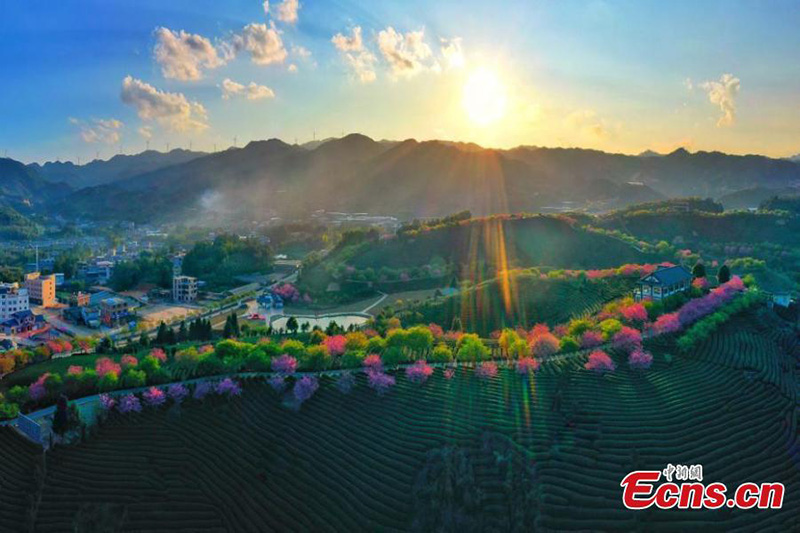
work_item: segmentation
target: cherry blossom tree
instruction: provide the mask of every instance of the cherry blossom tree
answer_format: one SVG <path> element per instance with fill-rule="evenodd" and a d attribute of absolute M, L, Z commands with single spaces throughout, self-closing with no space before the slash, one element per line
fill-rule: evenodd
<path fill-rule="evenodd" d="M 67 371 L 67 375 L 74 376 L 79 375 L 84 371 L 84 367 L 83 366 L 75 365 L 70 365 Z"/>
<path fill-rule="evenodd" d="M 347 342 L 347 338 L 343 335 L 332 335 L 334 336 L 329 336 L 324 339 L 323 344 L 327 348 L 328 352 L 331 356 L 337 356 L 342 355 L 345 351 Z"/>
<path fill-rule="evenodd" d="M 592 348 L 603 344 L 604 340 L 602 334 L 598 332 L 589 330 L 583 333 L 580 340 L 580 344 L 581 348 Z"/>
<path fill-rule="evenodd" d="M 297 367 L 297 360 L 293 357 L 287 354 L 284 354 L 272 360 L 271 367 L 273 371 L 285 374 L 295 374 Z"/>
<path fill-rule="evenodd" d="M 197 384 L 194 389 L 193 396 L 194 400 L 203 400 L 208 394 L 212 392 L 213 388 L 210 382 L 203 381 Z"/>
<path fill-rule="evenodd" d="M 122 397 L 118 404 L 118 409 L 122 414 L 137 412 L 135 413 L 141 412 L 142 408 L 139 398 L 133 394 L 129 394 Z"/>
<path fill-rule="evenodd" d="M 130 367 L 134 367 L 138 365 L 138 360 L 135 356 L 127 354 L 123 355 L 120 361 L 121 367 L 125 368 Z"/>
<path fill-rule="evenodd" d="M 612 372 L 617 368 L 609 356 L 603 350 L 596 350 L 590 354 L 587 363 L 583 366 L 588 370 L 590 370 L 600 374 L 603 374 L 608 372 Z"/>
<path fill-rule="evenodd" d="M 165 363 L 167 360 L 167 355 L 165 351 L 161 348 L 154 348 L 150 351 L 149 355 L 153 357 L 162 363 Z M 203 353 L 202 351 L 199 353 Z"/>
<path fill-rule="evenodd" d="M 121 366 L 109 358 L 107 357 L 101 357 L 96 360 L 95 365 L 95 370 L 99 379 L 110 373 L 115 373 L 118 377 L 121 371 Z"/>
<path fill-rule="evenodd" d="M 652 364 L 653 360 L 653 356 L 649 353 L 640 348 L 637 348 L 630 353 L 628 360 L 629 366 L 636 369 L 648 369 Z"/>
<path fill-rule="evenodd" d="M 178 383 L 169 386 L 167 393 L 170 398 L 176 403 L 180 403 L 189 395 L 189 391 L 185 385 Z"/>
<path fill-rule="evenodd" d="M 487 362 L 480 363 L 475 370 L 475 374 L 481 379 L 488 380 L 497 376 L 498 372 L 498 368 L 496 363 L 492 361 L 485 361 Z"/>
<path fill-rule="evenodd" d="M 616 349 L 629 353 L 636 349 L 641 347 L 642 339 L 641 331 L 627 326 L 623 326 L 614 336 L 612 342 L 612 346 Z"/>
<path fill-rule="evenodd" d="M 519 374 L 527 375 L 536 372 L 539 368 L 540 364 L 539 361 L 531 357 L 523 357 L 518 360 L 516 364 L 516 369 Z"/>
<path fill-rule="evenodd" d="M 153 407 L 157 407 L 163 405 L 166 401 L 167 397 L 165 393 L 162 389 L 155 387 L 151 387 L 142 394 L 142 398 L 147 406 Z"/>
<path fill-rule="evenodd" d="M 337 389 L 344 394 L 349 394 L 355 385 L 356 380 L 352 372 L 345 372 L 337 379 L 336 384 Z"/>
<path fill-rule="evenodd" d="M 112 410 L 116 406 L 116 401 L 111 395 L 103 393 L 99 396 L 99 400 L 101 409 L 107 412 Z"/>
<path fill-rule="evenodd" d="M 295 383 L 293 390 L 293 395 L 296 401 L 300 403 L 304 402 L 309 399 L 310 399 L 319 387 L 318 378 L 311 376 L 304 376 Z"/>
<path fill-rule="evenodd" d="M 383 364 L 380 356 L 376 354 L 368 354 L 364 359 L 362 365 L 367 371 L 372 370 L 380 372 L 383 368 Z"/>
<path fill-rule="evenodd" d="M 433 373 L 433 368 L 423 360 L 418 360 L 412 365 L 405 368 L 406 376 L 409 381 L 413 383 L 424 383 Z"/>
<path fill-rule="evenodd" d="M 379 395 L 385 394 L 391 387 L 395 385 L 396 381 L 394 377 L 383 372 L 372 370 L 367 370 L 368 385 L 375 390 L 376 390 Z"/>
<path fill-rule="evenodd" d="M 230 378 L 225 378 L 216 385 L 215 391 L 218 395 L 231 397 L 235 396 L 239 396 L 241 393 L 241 387 L 237 382 Z"/>

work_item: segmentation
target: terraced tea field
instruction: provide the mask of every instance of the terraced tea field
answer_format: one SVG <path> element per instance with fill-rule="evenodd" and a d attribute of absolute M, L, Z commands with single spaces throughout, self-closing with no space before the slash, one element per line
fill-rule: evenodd
<path fill-rule="evenodd" d="M 421 313 L 424 322 L 432 322 L 448 328 L 458 316 L 465 331 L 473 331 L 488 337 L 491 332 L 506 327 L 520 325 L 530 327 L 539 322 L 554 325 L 567 322 L 572 318 L 596 312 L 608 301 L 630 293 L 634 280 L 625 278 L 611 278 L 589 282 L 574 280 L 541 280 L 538 276 L 529 274 L 514 274 L 509 277 L 508 286 L 510 291 L 506 293 L 504 282 L 498 278 L 486 282 L 464 292 L 434 301 L 430 300 L 412 307 L 412 311 Z M 507 301 L 503 294 L 513 294 Z"/>
<path fill-rule="evenodd" d="M 127 531 L 181 530 L 186 531 L 402 531 L 610 530 L 619 531 L 797 531 L 800 526 L 800 454 L 797 441 L 797 340 L 786 333 L 764 333 L 756 320 L 727 325 L 689 356 L 664 357 L 675 352 L 668 341 L 655 346 L 656 362 L 650 371 L 638 374 L 620 363 L 616 373 L 601 377 L 581 369 L 582 360 L 567 359 L 545 366 L 530 382 L 507 369 L 486 383 L 462 367 L 450 381 L 438 370 L 426 384 L 415 385 L 398 375 L 397 386 L 380 398 L 361 378 L 350 394 L 342 394 L 326 377 L 316 395 L 297 411 L 284 407 L 278 394 L 262 382 L 247 382 L 243 396 L 231 401 L 219 399 L 110 420 L 94 437 L 75 447 L 58 449 L 49 455 L 35 525 L 42 532 L 70 530 L 82 504 L 107 504 Z M 745 481 L 781 481 L 787 486 L 784 508 L 776 511 L 626 511 L 621 504 L 619 481 L 632 469 L 662 469 L 667 463 L 702 464 L 706 481 L 723 481 L 730 487 Z M 34 491 L 35 449 L 5 431 L 1 433 L 0 530 L 25 530 L 25 511 L 33 504 L 19 492 Z"/>

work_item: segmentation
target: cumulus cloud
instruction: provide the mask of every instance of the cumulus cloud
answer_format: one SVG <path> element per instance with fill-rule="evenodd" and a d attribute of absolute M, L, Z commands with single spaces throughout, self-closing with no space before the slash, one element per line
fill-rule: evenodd
<path fill-rule="evenodd" d="M 139 117 L 146 121 L 155 121 L 163 127 L 173 132 L 202 131 L 208 127 L 206 110 L 200 103 L 190 101 L 181 93 L 172 93 L 160 91 L 151 85 L 127 75 L 122 82 L 121 98 L 124 103 L 135 108 Z"/>
<path fill-rule="evenodd" d="M 374 67 L 376 60 L 375 55 L 367 49 L 364 45 L 362 37 L 362 30 L 360 26 L 355 26 L 350 36 L 338 33 L 332 37 L 331 41 L 337 50 L 339 50 L 356 78 L 363 83 L 369 83 L 375 81 L 376 75 Z"/>
<path fill-rule="evenodd" d="M 249 100 L 259 100 L 269 98 L 274 98 L 274 92 L 268 87 L 252 82 L 246 86 L 238 83 L 228 78 L 223 80 L 221 87 L 222 89 L 222 98 L 226 100 L 236 96 L 243 96 Z"/>
<path fill-rule="evenodd" d="M 731 126 L 735 123 L 736 108 L 735 101 L 740 89 L 740 80 L 731 74 L 727 73 L 722 75 L 719 81 L 706 81 L 698 86 L 706 91 L 711 103 L 718 106 L 722 112 L 722 115 L 717 122 L 717 127 L 724 127 Z"/>
<path fill-rule="evenodd" d="M 233 50 L 226 49 L 226 53 L 234 53 L 243 50 L 250 54 L 252 62 L 259 65 L 269 65 L 275 63 L 283 63 L 288 54 L 281 38 L 280 33 L 273 25 L 251 23 L 244 27 L 242 33 L 234 36 L 230 46 Z"/>
<path fill-rule="evenodd" d="M 434 59 L 431 64 L 433 53 L 424 39 L 424 30 L 410 31 L 404 34 L 397 31 L 390 26 L 378 33 L 378 46 L 381 53 L 391 68 L 391 71 L 395 77 L 413 77 L 427 69 L 437 70 L 440 66 Z"/>
<path fill-rule="evenodd" d="M 276 18 L 282 22 L 292 24 L 296 23 L 298 19 L 298 12 L 300 7 L 299 0 L 285 0 L 277 5 L 275 14 Z"/>
<path fill-rule="evenodd" d="M 448 68 L 460 68 L 464 66 L 465 61 L 461 45 L 462 39 L 458 37 L 450 39 L 440 38 L 441 53 L 445 64 Z"/>
<path fill-rule="evenodd" d="M 94 119 L 86 121 L 70 117 L 69 122 L 79 128 L 81 138 L 87 143 L 101 143 L 110 145 L 119 143 L 121 139 L 121 135 L 120 131 L 123 127 L 123 123 L 116 119 Z"/>
<path fill-rule="evenodd" d="M 298 71 L 298 67 L 294 64 L 290 64 L 287 68 L 287 70 L 291 73 L 295 73 Z"/>
<path fill-rule="evenodd" d="M 262 5 L 265 15 L 269 14 L 269 2 L 268 0 L 264 0 L 263 4 Z"/>
<path fill-rule="evenodd" d="M 164 27 L 158 27 L 155 32 L 157 43 L 154 49 L 154 58 L 161 67 L 162 73 L 165 78 L 189 81 L 202 79 L 202 69 L 212 69 L 223 65 L 226 61 L 207 37 L 196 34 L 191 34 L 181 30 L 176 32 Z"/>

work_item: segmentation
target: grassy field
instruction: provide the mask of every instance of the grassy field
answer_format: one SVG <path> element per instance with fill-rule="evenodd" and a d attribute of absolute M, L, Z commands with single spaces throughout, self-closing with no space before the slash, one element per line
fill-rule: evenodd
<path fill-rule="evenodd" d="M 219 399 L 110 420 L 86 443 L 50 452 L 35 518 L 35 531 L 70 531 L 79 512 L 90 515 L 87 505 L 102 505 L 123 522 L 122 531 L 182 530 L 187 531 L 418 531 L 597 530 L 626 531 L 787 531 L 799 528 L 800 476 L 797 437 L 796 337 L 753 318 L 728 324 L 688 356 L 665 357 L 676 352 L 667 339 L 658 342 L 654 367 L 646 373 L 631 372 L 619 359 L 617 373 L 601 377 L 581 369 L 582 359 L 567 359 L 544 367 L 530 382 L 505 369 L 497 378 L 485 383 L 463 368 L 449 381 L 438 370 L 426 385 L 413 385 L 399 375 L 397 387 L 381 398 L 360 379 L 350 395 L 342 394 L 325 379 L 316 395 L 297 412 L 283 406 L 279 395 L 262 382 L 247 382 L 243 396 L 230 402 Z M 621 505 L 619 481 L 632 469 L 662 469 L 668 463 L 703 464 L 705 481 L 723 481 L 730 487 L 746 481 L 781 481 L 787 486 L 784 507 L 781 511 L 628 511 Z M 26 530 L 26 513 L 33 507 L 24 492 L 36 492 L 34 470 L 39 461 L 34 448 L 4 429 L 0 434 L 0 530 Z M 460 523 L 445 522 L 447 516 L 461 516 Z"/>

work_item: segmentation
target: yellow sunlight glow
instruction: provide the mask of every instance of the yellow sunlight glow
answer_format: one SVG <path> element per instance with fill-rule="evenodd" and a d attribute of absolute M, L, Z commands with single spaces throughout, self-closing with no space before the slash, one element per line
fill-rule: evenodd
<path fill-rule="evenodd" d="M 472 72 L 463 87 L 463 93 L 462 104 L 470 120 L 479 125 L 485 126 L 500 119 L 505 115 L 506 107 L 506 91 L 504 85 L 495 73 L 487 68 L 481 67 Z"/>

